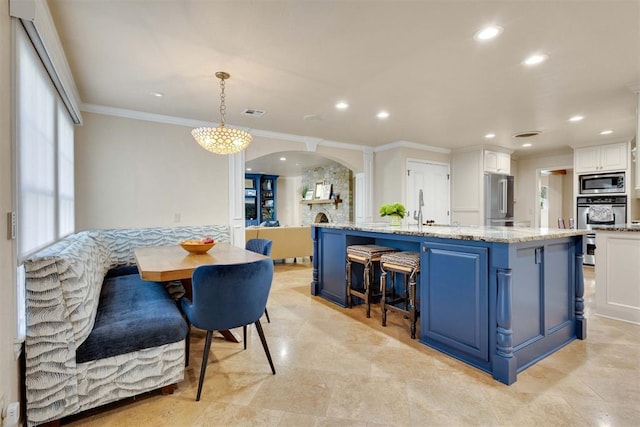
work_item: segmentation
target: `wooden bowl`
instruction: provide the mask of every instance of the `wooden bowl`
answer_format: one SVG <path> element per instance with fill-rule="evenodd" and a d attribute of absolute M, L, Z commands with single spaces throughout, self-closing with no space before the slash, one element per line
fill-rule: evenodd
<path fill-rule="evenodd" d="M 192 254 L 203 254 L 209 251 L 216 243 L 191 243 L 187 241 L 179 244 L 183 249 Z"/>

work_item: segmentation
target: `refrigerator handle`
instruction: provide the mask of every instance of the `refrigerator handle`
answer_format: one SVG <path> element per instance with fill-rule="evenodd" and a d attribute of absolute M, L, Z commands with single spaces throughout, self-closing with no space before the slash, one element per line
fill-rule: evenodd
<path fill-rule="evenodd" d="M 500 201 L 500 213 L 502 214 L 506 214 L 507 212 L 507 180 L 502 178 L 499 182 L 500 188 L 501 186 L 501 190 L 499 193 L 501 198 Z"/>

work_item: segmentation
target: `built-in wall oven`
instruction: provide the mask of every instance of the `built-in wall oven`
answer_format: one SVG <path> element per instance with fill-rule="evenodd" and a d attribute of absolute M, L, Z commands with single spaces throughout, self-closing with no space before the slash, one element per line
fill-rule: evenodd
<path fill-rule="evenodd" d="M 624 225 L 627 221 L 627 196 L 612 196 L 582 196 L 577 198 L 577 225 L 579 229 L 585 229 L 592 230 L 594 226 L 603 225 Z M 596 248 L 595 241 L 595 233 L 588 233 L 583 240 L 584 264 L 595 265 L 595 252 Z"/>

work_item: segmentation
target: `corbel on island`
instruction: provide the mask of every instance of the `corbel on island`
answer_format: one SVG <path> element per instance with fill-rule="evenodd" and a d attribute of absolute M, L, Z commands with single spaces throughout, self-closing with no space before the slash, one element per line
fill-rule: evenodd
<path fill-rule="evenodd" d="M 514 383 L 518 373 L 576 339 L 586 339 L 586 320 L 584 316 L 584 289 L 582 267 L 582 241 L 585 230 L 568 229 L 564 230 L 503 227 L 443 226 L 418 228 L 398 227 L 375 223 L 362 225 L 350 224 L 322 223 L 312 225 L 311 231 L 314 244 L 313 271 L 311 294 L 320 296 L 341 306 L 346 307 L 346 247 L 355 244 L 373 244 L 420 253 L 421 270 L 418 286 L 420 342 L 461 360 L 492 375 L 494 379 L 506 384 Z M 363 273 L 354 269 L 351 279 L 355 282 L 363 280 Z"/>

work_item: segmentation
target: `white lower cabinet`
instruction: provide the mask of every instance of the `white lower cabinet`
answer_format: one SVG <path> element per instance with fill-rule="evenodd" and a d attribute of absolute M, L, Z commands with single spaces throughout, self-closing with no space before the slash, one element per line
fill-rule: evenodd
<path fill-rule="evenodd" d="M 595 288 L 596 294 L 596 314 L 606 317 L 640 324 L 640 231 L 607 231 L 597 230 L 596 235 L 596 264 L 595 268 L 596 276 Z"/>

